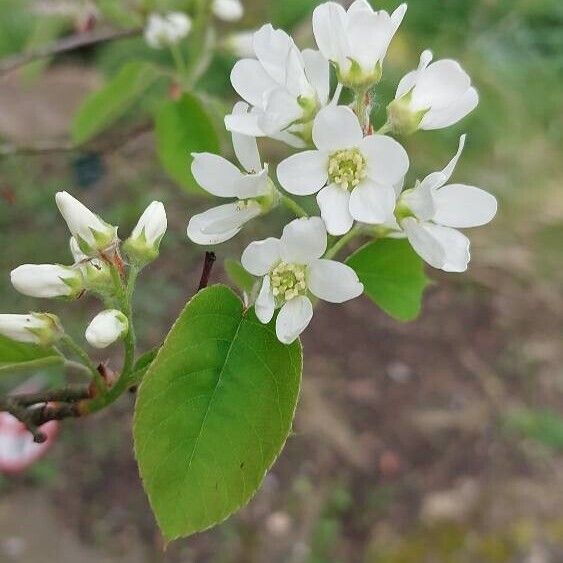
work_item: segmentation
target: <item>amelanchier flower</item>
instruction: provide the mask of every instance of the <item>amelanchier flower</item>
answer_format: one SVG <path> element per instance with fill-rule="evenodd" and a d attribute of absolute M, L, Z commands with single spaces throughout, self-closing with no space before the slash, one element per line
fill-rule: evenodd
<path fill-rule="evenodd" d="M 0 314 L 0 334 L 8 338 L 19 342 L 35 344 L 45 346 L 50 346 L 54 344 L 65 334 L 60 321 L 57 316 L 46 313 L 32 313 L 27 315 L 11 314 Z"/>
<path fill-rule="evenodd" d="M 281 162 L 277 170 L 278 181 L 288 192 L 298 195 L 308 195 L 318 192 L 317 201 L 329 233 L 333 235 L 342 235 L 350 230 L 355 220 L 370 224 L 381 224 L 392 214 L 395 204 L 397 187 L 401 187 L 409 165 L 409 158 L 403 147 L 391 137 L 375 134 L 364 137 L 358 118 L 349 107 L 329 105 L 318 113 L 313 126 L 313 139 L 316 149 L 298 153 Z"/>
<path fill-rule="evenodd" d="M 214 14 L 217 18 L 227 22 L 234 22 L 240 20 L 244 14 L 244 8 L 240 0 L 213 0 L 212 9 Z"/>
<path fill-rule="evenodd" d="M 42 264 L 38 265 L 30 264 L 26 264 L 18 267 L 12 271 L 10 275 L 12 284 L 15 289 L 21 293 L 28 296 L 42 298 L 55 298 L 59 297 L 74 298 L 78 297 L 85 288 L 82 274 L 78 268 L 51 264 Z"/>
<path fill-rule="evenodd" d="M 114 292 L 115 288 L 112 279 L 110 267 L 106 261 L 96 257 L 89 257 L 81 251 L 75 238 L 71 236 L 69 244 L 75 262 L 74 267 L 79 269 L 82 275 L 84 289 L 95 292 L 104 296 Z"/>
<path fill-rule="evenodd" d="M 85 336 L 89 344 L 96 348 L 100 349 L 105 348 L 126 335 L 128 331 L 128 321 L 125 315 L 120 310 L 105 310 L 100 313 L 94 318 L 86 329 Z"/>
<path fill-rule="evenodd" d="M 443 170 L 429 175 L 412 189 L 406 190 L 400 195 L 395 212 L 395 226 L 402 230 L 417 253 L 430 265 L 448 272 L 462 272 L 466 270 L 470 259 L 470 240 L 457 229 L 475 227 L 485 225 L 493 219 L 497 210 L 497 202 L 494 196 L 479 188 L 461 184 L 446 184 L 450 178 L 461 155 L 465 142 L 465 134 L 460 139 L 458 153 Z"/>
<path fill-rule="evenodd" d="M 375 11 L 366 0 L 356 0 L 347 11 L 337 2 L 327 2 L 314 9 L 313 16 L 313 30 L 318 47 L 325 57 L 335 65 L 339 82 L 346 86 L 356 89 L 366 89 L 377 83 L 381 78 L 383 61 L 391 41 L 402 21 L 408 6 L 402 3 L 390 16 L 385 10 Z"/>
<path fill-rule="evenodd" d="M 231 82 L 237 93 L 252 106 L 252 110 L 245 114 L 239 113 L 226 116 L 225 123 L 228 130 L 257 137 L 268 136 L 281 140 L 293 146 L 302 147 L 309 142 L 311 123 L 316 114 L 328 101 L 330 81 L 328 60 L 318 51 L 307 49 L 300 52 L 291 38 L 282 30 L 276 30 L 268 23 L 254 34 L 253 45 L 256 59 L 249 58 L 240 60 L 235 64 L 231 74 Z"/>
<path fill-rule="evenodd" d="M 296 219 L 286 226 L 280 239 L 270 238 L 250 244 L 243 253 L 241 260 L 245 270 L 256 276 L 263 276 L 262 285 L 255 304 L 256 315 L 263 324 L 270 322 L 276 309 L 280 308 L 276 321 L 276 335 L 281 342 L 288 344 L 294 341 L 308 325 L 312 317 L 313 309 L 309 293 L 328 302 L 341 303 L 359 296 L 363 291 L 363 285 L 350 267 L 339 262 L 321 258 L 325 252 L 327 244 L 327 234 L 323 221 L 318 217 Z"/>
<path fill-rule="evenodd" d="M 88 256 L 92 256 L 109 249 L 117 243 L 117 227 L 108 224 L 101 219 L 71 195 L 63 191 L 56 194 L 55 199 L 58 207 L 81 251 Z"/>
<path fill-rule="evenodd" d="M 141 216 L 130 236 L 125 242 L 123 247 L 130 259 L 139 265 L 143 265 L 153 260 L 158 256 L 160 243 L 167 229 L 167 219 L 164 206 L 161 202 L 153 201 L 146 209 Z"/>
<path fill-rule="evenodd" d="M 261 162 L 255 137 L 232 133 L 232 139 L 235 152 L 243 171 L 223 157 L 209 153 L 195 153 L 192 165 L 192 174 L 201 187 L 215 196 L 227 198 L 237 198 L 236 201 L 212 208 L 191 218 L 187 228 L 188 237 L 197 244 L 208 245 L 221 243 L 235 236 L 248 221 L 269 211 L 275 203 L 276 191 L 268 175 L 268 167 Z M 238 102 L 233 109 L 233 115 L 247 114 L 248 105 L 243 102 Z"/>
<path fill-rule="evenodd" d="M 158 49 L 176 44 L 190 33 L 192 26 L 192 21 L 185 13 L 179 12 L 171 12 L 163 15 L 157 14 L 151 14 L 148 19 L 144 32 L 145 40 L 150 47 Z"/>
<path fill-rule="evenodd" d="M 447 127 L 459 121 L 471 112 L 478 104 L 479 98 L 476 89 L 471 86 L 471 81 L 469 76 L 456 61 L 447 59 L 437 61 L 431 64 L 433 56 L 431 51 L 427 50 L 422 53 L 418 69 L 410 72 L 402 78 L 398 86 L 395 99 L 387 108 L 388 122 L 393 131 L 402 134 L 411 134 L 418 129 L 431 130 Z"/>

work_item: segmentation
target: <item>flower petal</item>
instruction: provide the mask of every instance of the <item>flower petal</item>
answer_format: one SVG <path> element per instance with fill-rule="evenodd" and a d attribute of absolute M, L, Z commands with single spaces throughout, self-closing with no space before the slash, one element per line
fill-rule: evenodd
<path fill-rule="evenodd" d="M 192 174 L 199 185 L 208 192 L 219 197 L 236 197 L 238 192 L 237 187 L 238 183 L 243 176 L 242 172 L 232 163 L 220 156 L 209 153 L 193 153 L 194 158 L 191 168 Z"/>
<path fill-rule="evenodd" d="M 433 54 L 431 50 L 426 50 L 421 54 L 418 68 L 408 73 L 400 80 L 395 97 L 397 99 L 408 93 L 416 84 L 417 79 L 420 73 L 425 69 L 426 69 L 432 60 Z"/>
<path fill-rule="evenodd" d="M 386 11 L 373 12 L 369 13 L 363 10 L 351 13 L 349 11 L 347 33 L 350 44 L 350 58 L 358 62 L 365 73 L 372 73 L 377 63 L 382 61 L 385 56 L 391 40 L 395 31 L 394 25 L 389 15 Z"/>
<path fill-rule="evenodd" d="M 348 266 L 342 263 L 332 260 L 320 259 L 315 261 L 309 266 L 307 282 L 308 287 L 313 294 L 321 299 L 333 303 L 341 303 L 354 298 L 362 294 L 364 287 L 354 270 Z"/>
<path fill-rule="evenodd" d="M 401 226 L 405 232 L 408 239 L 413 248 L 422 259 L 435 268 L 442 269 L 446 262 L 446 253 L 439 241 L 434 238 L 424 227 L 424 224 L 413 218 L 406 218 L 401 222 Z"/>
<path fill-rule="evenodd" d="M 313 308 L 310 300 L 305 296 L 298 296 L 285 303 L 279 313 L 276 322 L 276 334 L 279 340 L 285 344 L 290 344 L 296 340 L 309 324 L 313 315 Z"/>
<path fill-rule="evenodd" d="M 266 324 L 270 322 L 273 316 L 275 308 L 275 299 L 272 293 L 270 285 L 270 279 L 268 275 L 264 276 L 262 285 L 255 303 L 255 312 L 258 319 L 264 324 Z"/>
<path fill-rule="evenodd" d="M 432 173 L 425 177 L 421 183 L 421 187 L 432 189 L 438 188 L 444 185 L 449 180 L 453 173 L 465 146 L 466 136 L 465 134 L 460 137 L 458 149 L 456 154 L 442 171 Z"/>
<path fill-rule="evenodd" d="M 261 207 L 257 202 L 251 201 L 246 202 L 236 202 L 223 205 L 208 210 L 205 215 L 206 224 L 202 225 L 202 233 L 210 235 L 224 233 L 236 229 L 240 230 L 247 222 L 261 214 Z"/>
<path fill-rule="evenodd" d="M 346 12 L 342 6 L 335 2 L 326 2 L 315 8 L 313 15 L 313 30 L 316 42 L 320 50 L 327 59 L 336 63 L 341 66 L 349 64 L 347 57 L 349 53 L 349 46 L 346 33 L 347 17 Z"/>
<path fill-rule="evenodd" d="M 234 237 L 241 229 L 242 225 L 225 230 L 221 232 L 206 232 L 215 221 L 218 215 L 220 218 L 225 212 L 225 208 L 232 213 L 236 203 L 229 203 L 208 210 L 202 213 L 193 216 L 188 223 L 187 231 L 187 235 L 194 243 L 202 245 L 213 245 L 221 243 Z"/>
<path fill-rule="evenodd" d="M 280 240 L 274 237 L 270 237 L 261 241 L 257 241 L 250 243 L 244 251 L 241 258 L 241 262 L 244 268 L 250 273 L 257 276 L 264 276 L 270 271 L 271 267 L 279 261 L 281 256 L 280 251 Z"/>
<path fill-rule="evenodd" d="M 395 192 L 393 187 L 383 185 L 368 181 L 364 181 L 353 190 L 350 197 L 349 206 L 349 210 L 353 218 L 358 221 L 369 224 L 382 224 L 392 215 L 395 207 Z"/>
<path fill-rule="evenodd" d="M 265 195 L 270 192 L 270 187 L 268 173 L 268 169 L 264 169 L 259 172 L 260 173 L 243 175 L 237 184 L 237 198 L 242 199 L 253 198 Z"/>
<path fill-rule="evenodd" d="M 288 92 L 285 88 L 277 88 L 270 93 L 264 106 L 264 112 L 259 116 L 258 121 L 259 127 L 269 136 L 270 136 L 283 130 L 301 118 L 303 114 L 303 110 L 297 101 L 297 97 Z"/>
<path fill-rule="evenodd" d="M 265 136 L 265 132 L 260 127 L 259 122 L 263 115 L 263 110 L 255 108 L 252 111 L 244 115 L 237 115 L 229 114 L 224 117 L 225 128 L 229 131 L 255 137 L 261 137 Z"/>
<path fill-rule="evenodd" d="M 280 183 L 284 189 L 293 194 L 300 195 L 309 195 L 317 192 L 328 182 L 328 155 L 322 151 L 312 150 L 308 150 L 292 155 L 279 164 L 277 170 L 277 176 Z"/>
<path fill-rule="evenodd" d="M 325 226 L 320 217 L 312 217 L 295 219 L 285 226 L 280 241 L 280 250 L 282 259 L 287 262 L 301 264 L 308 264 L 323 255 L 326 249 L 327 243 L 327 234 Z"/>
<path fill-rule="evenodd" d="M 262 107 L 265 101 L 266 95 L 279 86 L 268 74 L 257 59 L 242 59 L 235 64 L 231 72 L 231 82 L 234 89 L 243 99 L 253 106 Z"/>
<path fill-rule="evenodd" d="M 497 201 L 495 197 L 486 191 L 476 187 L 459 184 L 451 184 L 435 191 L 434 195 L 437 209 L 432 221 L 445 226 L 459 228 L 467 228 L 485 225 L 493 219 L 497 211 Z"/>
<path fill-rule="evenodd" d="M 359 146 L 363 138 L 363 133 L 358 118 L 351 109 L 346 106 L 339 106 L 329 105 L 322 109 L 317 115 L 314 122 L 312 134 L 314 143 L 319 150 L 328 151 L 355 147 Z"/>
<path fill-rule="evenodd" d="M 304 61 L 306 74 L 309 81 L 315 90 L 322 105 L 324 105 L 328 102 L 330 86 L 330 67 L 328 61 L 320 51 L 311 49 L 306 49 L 302 51 L 302 56 Z"/>
<path fill-rule="evenodd" d="M 255 136 L 243 135 L 239 133 L 233 132 L 232 137 L 234 151 L 240 163 L 247 172 L 252 173 L 258 172 L 262 170 L 262 166 Z M 237 102 L 233 108 L 232 115 L 248 115 L 249 106 L 244 102 Z"/>
<path fill-rule="evenodd" d="M 470 260 L 470 242 L 468 238 L 458 230 L 448 227 L 430 224 L 425 224 L 424 228 L 442 247 L 445 252 L 445 262 L 441 269 L 447 272 L 462 272 L 466 271 Z"/>
<path fill-rule="evenodd" d="M 317 195 L 317 202 L 321 212 L 321 216 L 325 223 L 328 233 L 332 235 L 339 236 L 348 232 L 352 227 L 354 220 L 350 212 L 350 192 L 334 184 L 331 184 L 320 191 Z"/>
<path fill-rule="evenodd" d="M 378 183 L 389 185 L 394 185 L 402 180 L 409 168 L 409 158 L 407 153 L 400 143 L 390 137 L 383 135 L 374 134 L 369 136 L 362 140 L 360 147 L 361 151 L 367 160 L 367 176 Z"/>
<path fill-rule="evenodd" d="M 446 108 L 440 109 L 433 109 L 425 115 L 421 123 L 420 128 L 426 130 L 432 130 L 447 127 L 456 123 L 466 116 L 477 107 L 479 100 L 478 93 L 475 88 L 471 87 L 458 99 Z"/>

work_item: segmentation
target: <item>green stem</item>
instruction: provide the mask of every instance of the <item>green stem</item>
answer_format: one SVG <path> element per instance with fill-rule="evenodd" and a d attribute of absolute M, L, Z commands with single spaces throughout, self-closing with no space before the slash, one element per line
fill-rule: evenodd
<path fill-rule="evenodd" d="M 280 200 L 282 204 L 295 214 L 296 216 L 300 218 L 304 217 L 308 217 L 308 213 L 294 200 L 290 197 L 284 194 L 281 194 Z"/>
<path fill-rule="evenodd" d="M 325 259 L 332 259 L 352 240 L 358 236 L 362 233 L 362 229 L 360 226 L 356 226 L 347 233 L 340 238 L 330 249 L 328 249 L 324 256 Z"/>
<path fill-rule="evenodd" d="M 174 43 L 169 46 L 175 65 L 179 78 L 180 83 L 184 84 L 187 80 L 188 74 L 188 69 L 185 61 L 178 44 Z"/>
<path fill-rule="evenodd" d="M 62 337 L 62 341 L 74 354 L 80 361 L 80 362 L 88 371 L 92 376 L 98 390 L 101 392 L 105 389 L 105 381 L 88 355 L 81 346 L 74 341 L 70 335 L 66 334 Z"/>
<path fill-rule="evenodd" d="M 365 131 L 369 123 L 369 117 L 367 114 L 367 104 L 366 100 L 368 89 L 357 90 L 355 104 L 355 112 L 360 122 L 361 127 Z"/>

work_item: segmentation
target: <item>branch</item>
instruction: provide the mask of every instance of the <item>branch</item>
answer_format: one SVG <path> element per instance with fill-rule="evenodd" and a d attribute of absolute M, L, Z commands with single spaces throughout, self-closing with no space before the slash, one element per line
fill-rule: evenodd
<path fill-rule="evenodd" d="M 197 292 L 208 286 L 208 285 L 213 266 L 216 260 L 216 256 L 214 252 L 209 252 L 208 250 L 205 254 L 204 264 Z"/>
<path fill-rule="evenodd" d="M 142 32 L 142 28 L 135 28 L 127 30 L 94 31 L 72 35 L 64 38 L 48 46 L 27 52 L 10 56 L 0 61 L 0 75 L 14 70 L 35 60 L 46 58 L 82 48 L 102 44 L 107 42 L 136 36 Z"/>

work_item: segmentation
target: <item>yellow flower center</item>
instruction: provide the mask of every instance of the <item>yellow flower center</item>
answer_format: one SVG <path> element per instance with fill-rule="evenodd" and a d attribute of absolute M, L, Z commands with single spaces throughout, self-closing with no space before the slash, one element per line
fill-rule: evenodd
<path fill-rule="evenodd" d="M 350 190 L 356 187 L 367 176 L 367 162 L 360 150 L 356 148 L 340 150 L 331 154 L 329 158 L 329 168 L 328 170 L 330 182 L 338 185 L 346 190 Z"/>
<path fill-rule="evenodd" d="M 296 296 L 306 294 L 307 286 L 305 279 L 306 275 L 306 266 L 281 261 L 271 270 L 269 274 L 272 292 L 275 298 L 280 301 L 288 301 Z"/>

